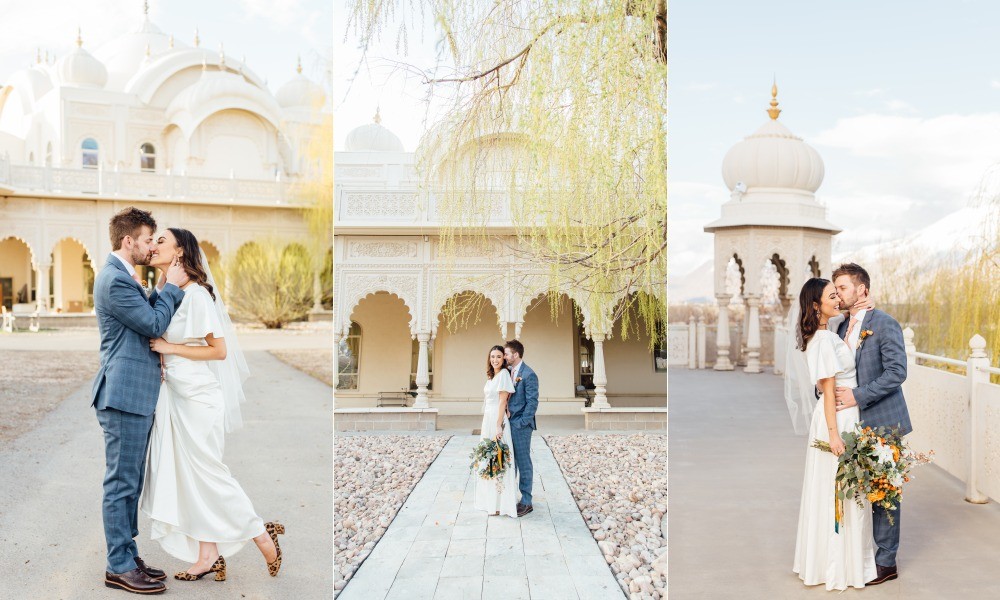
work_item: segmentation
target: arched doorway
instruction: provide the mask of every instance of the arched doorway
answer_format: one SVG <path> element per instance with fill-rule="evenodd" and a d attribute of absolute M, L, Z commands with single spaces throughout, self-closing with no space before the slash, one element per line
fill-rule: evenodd
<path fill-rule="evenodd" d="M 61 313 L 90 313 L 93 308 L 93 288 L 95 275 L 90 254 L 82 243 L 72 238 L 64 238 L 55 245 L 52 252 L 52 267 L 50 271 L 50 286 L 52 301 L 50 310 Z"/>
<path fill-rule="evenodd" d="M 452 414 L 481 415 L 486 364 L 489 348 L 496 344 L 503 345 L 505 341 L 501 338 L 498 309 L 481 293 L 466 290 L 450 296 L 440 308 L 436 337 L 429 348 L 433 353 L 433 359 L 428 363 L 432 372 L 435 397 L 433 405 Z"/>
<path fill-rule="evenodd" d="M 404 389 L 409 389 L 411 344 L 409 323 L 411 319 L 410 309 L 398 295 L 384 291 L 379 291 L 367 295 L 356 304 L 350 314 L 350 326 L 338 350 L 338 373 L 337 384 L 338 406 L 374 406 L 374 400 L 380 392 L 400 392 Z M 364 402 L 357 403 L 344 402 L 352 398 L 365 398 Z"/>
<path fill-rule="evenodd" d="M 36 299 L 37 282 L 33 265 L 33 257 L 31 249 L 27 243 L 15 237 L 0 238 L 0 304 L 9 311 L 13 310 L 14 305 L 34 303 Z"/>

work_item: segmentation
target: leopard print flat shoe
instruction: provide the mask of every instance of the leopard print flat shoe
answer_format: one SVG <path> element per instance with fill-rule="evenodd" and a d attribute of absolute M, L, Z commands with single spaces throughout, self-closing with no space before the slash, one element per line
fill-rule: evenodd
<path fill-rule="evenodd" d="M 179 572 L 174 575 L 175 579 L 183 581 L 196 581 L 201 579 L 204 575 L 215 572 L 215 581 L 226 581 L 226 563 L 223 556 L 220 555 L 211 568 L 207 571 L 196 575 L 185 571 Z"/>
<path fill-rule="evenodd" d="M 281 566 L 282 560 L 282 554 L 277 535 L 285 533 L 285 527 L 281 523 L 273 522 L 266 522 L 265 529 L 271 538 L 274 544 L 276 552 L 276 556 L 275 560 L 267 563 L 269 574 L 273 577 L 277 576 Z"/>

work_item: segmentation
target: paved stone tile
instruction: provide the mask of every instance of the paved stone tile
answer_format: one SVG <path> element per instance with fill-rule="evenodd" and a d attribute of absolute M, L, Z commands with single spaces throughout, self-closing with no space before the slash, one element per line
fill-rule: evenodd
<path fill-rule="evenodd" d="M 382 600 L 386 598 L 487 599 L 518 600 L 554 600 L 579 597 L 620 600 L 624 597 L 599 551 L 546 444 L 539 438 L 532 445 L 532 456 L 537 468 L 534 485 L 534 511 L 521 519 L 489 515 L 474 508 L 476 479 L 468 468 L 468 455 L 477 438 L 457 435 L 450 440 L 413 492 L 371 555 L 345 589 L 343 600 Z"/>
<path fill-rule="evenodd" d="M 480 574 L 479 576 L 449 577 L 442 577 L 438 582 L 437 588 L 434 596 L 434 600 L 478 600 L 482 599 L 483 578 Z"/>

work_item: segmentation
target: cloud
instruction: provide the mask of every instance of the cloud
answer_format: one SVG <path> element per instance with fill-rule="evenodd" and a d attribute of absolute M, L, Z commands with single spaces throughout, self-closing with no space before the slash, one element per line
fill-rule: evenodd
<path fill-rule="evenodd" d="M 5 74 L 25 66 L 33 59 L 37 47 L 62 55 L 73 49 L 78 26 L 81 30 L 85 48 L 92 49 L 124 31 L 133 30 L 142 22 L 141 4 L 131 0 L 90 0 L 84 3 L 77 0 L 47 0 L 43 8 L 36 4 L 25 2 L 15 2 L 5 3 L 0 21 L 0 55 Z"/>
<path fill-rule="evenodd" d="M 919 110 L 912 105 L 904 101 L 896 99 L 892 99 L 885 102 L 886 107 L 890 110 L 896 112 L 904 112 L 914 114 L 919 113 Z"/>
<path fill-rule="evenodd" d="M 991 88 L 996 89 L 1000 89 L 1000 80 L 995 79 L 991 81 Z"/>

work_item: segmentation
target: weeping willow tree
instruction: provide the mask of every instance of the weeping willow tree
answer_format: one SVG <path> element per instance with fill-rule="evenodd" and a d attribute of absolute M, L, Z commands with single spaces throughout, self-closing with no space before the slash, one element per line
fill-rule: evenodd
<path fill-rule="evenodd" d="M 978 333 L 986 339 L 988 352 L 994 365 L 1000 363 L 1000 166 L 987 174 L 980 188 L 974 207 L 981 219 L 979 229 L 970 231 L 971 240 L 966 251 L 954 251 L 942 263 L 929 265 L 923 257 L 894 255 L 883 258 L 878 267 L 879 275 L 875 279 L 875 296 L 883 298 L 903 326 L 913 328 L 918 351 L 962 359 L 969 355 L 969 340 Z"/>
<path fill-rule="evenodd" d="M 408 65 L 421 73 L 430 98 L 445 107 L 443 116 L 424 137 L 416 159 L 441 224 L 441 256 L 449 263 L 472 248 L 534 267 L 536 271 L 503 285 L 537 289 L 538 272 L 544 272 L 552 310 L 558 313 L 560 291 L 574 290 L 593 314 L 623 320 L 623 335 L 639 326 L 647 330 L 653 343 L 664 334 L 666 319 L 666 69 L 666 0 L 494 0 L 362 0 L 351 4 L 349 24 L 365 49 L 395 24 L 397 46 L 405 48 L 411 29 L 432 16 L 440 54 L 435 65 Z M 479 314 L 472 302 L 449 302 L 445 307 L 450 322 L 462 321 L 457 313 Z"/>

